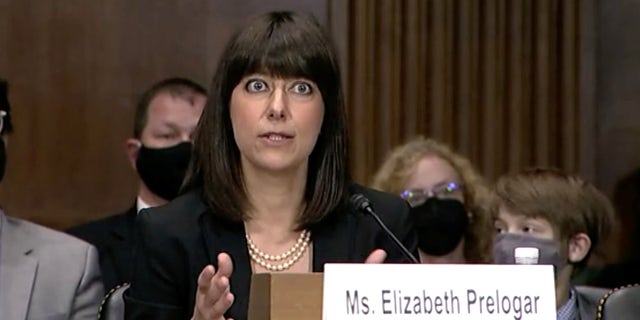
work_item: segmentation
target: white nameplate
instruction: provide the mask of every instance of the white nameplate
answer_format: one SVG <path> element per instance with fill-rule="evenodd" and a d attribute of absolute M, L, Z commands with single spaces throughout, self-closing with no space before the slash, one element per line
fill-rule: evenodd
<path fill-rule="evenodd" d="M 324 274 L 323 297 L 323 320 L 355 319 L 457 319 L 551 320 L 556 320 L 555 286 L 553 268 L 549 265 L 470 265 L 414 264 L 326 264 Z"/>

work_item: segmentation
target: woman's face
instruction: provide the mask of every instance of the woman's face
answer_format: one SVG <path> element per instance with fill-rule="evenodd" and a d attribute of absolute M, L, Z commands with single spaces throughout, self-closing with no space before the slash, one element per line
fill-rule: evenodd
<path fill-rule="evenodd" d="M 302 78 L 278 78 L 265 74 L 252 74 L 243 78 L 233 90 L 230 101 L 230 114 L 235 140 L 241 154 L 242 167 L 249 165 L 259 169 L 271 171 L 283 171 L 300 168 L 301 164 L 306 169 L 308 158 L 316 143 L 322 125 L 324 114 L 324 105 L 321 93 L 315 82 Z"/>
<path fill-rule="evenodd" d="M 457 189 L 450 187 L 457 185 L 462 185 L 461 179 L 453 167 L 445 160 L 435 155 L 426 155 L 417 162 L 412 174 L 408 179 L 404 186 L 405 190 L 411 192 L 413 199 L 407 199 L 412 206 L 418 205 L 425 201 L 428 196 L 436 196 L 442 198 L 447 198 L 456 199 L 464 203 L 464 195 L 461 188 Z"/>

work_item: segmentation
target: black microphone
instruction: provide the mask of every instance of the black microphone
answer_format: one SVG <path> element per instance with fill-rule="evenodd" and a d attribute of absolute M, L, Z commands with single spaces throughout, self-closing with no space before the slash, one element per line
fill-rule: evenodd
<path fill-rule="evenodd" d="M 415 257 L 402 243 L 393 233 L 383 222 L 380 218 L 375 212 L 371 206 L 370 202 L 363 194 L 357 193 L 351 196 L 350 200 L 352 204 L 357 209 L 369 214 L 374 218 L 377 223 L 392 240 L 396 245 L 409 260 L 414 263 L 418 264 L 420 263 Z"/>

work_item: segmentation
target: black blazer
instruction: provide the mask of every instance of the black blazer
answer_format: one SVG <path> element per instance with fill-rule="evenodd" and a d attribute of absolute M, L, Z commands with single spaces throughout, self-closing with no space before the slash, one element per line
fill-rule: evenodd
<path fill-rule="evenodd" d="M 163 206 L 142 211 L 138 216 L 136 258 L 131 286 L 125 294 L 125 319 L 190 319 L 194 307 L 198 275 L 207 264 L 217 265 L 217 253 L 226 252 L 231 256 L 234 266 L 230 280 L 231 292 L 235 295 L 234 303 L 225 315 L 238 320 L 247 318 L 251 271 L 250 259 L 247 248 L 243 223 L 231 223 L 221 220 L 208 212 L 198 192 L 192 191 Z M 370 216 L 350 208 L 345 212 L 338 212 L 330 215 L 312 229 L 313 253 L 312 259 L 314 272 L 323 272 L 325 262 L 361 263 L 374 249 L 381 248 L 387 252 L 387 262 L 409 262 Z M 413 254 L 417 255 L 417 237 L 410 220 L 408 204 L 398 197 L 357 186 L 353 189 L 368 197 L 374 209 L 385 223 Z"/>
<path fill-rule="evenodd" d="M 130 281 L 132 271 L 134 240 L 134 231 L 136 216 L 136 206 L 134 205 L 127 211 L 123 213 L 111 216 L 69 229 L 67 233 L 93 244 L 97 248 L 99 255 L 101 272 L 105 290 L 109 290 L 120 284 Z"/>

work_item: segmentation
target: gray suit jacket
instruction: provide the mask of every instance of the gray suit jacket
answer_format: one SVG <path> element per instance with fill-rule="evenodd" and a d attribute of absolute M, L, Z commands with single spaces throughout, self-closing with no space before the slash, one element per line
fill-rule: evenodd
<path fill-rule="evenodd" d="M 603 297 L 607 292 L 607 290 L 600 288 L 584 286 L 579 286 L 575 288 L 574 292 L 577 296 L 577 306 L 579 311 L 578 315 L 573 320 L 591 320 L 596 319 L 597 310 L 599 299 Z"/>
<path fill-rule="evenodd" d="M 7 217 L 0 210 L 0 320 L 31 320 L 96 319 L 99 307 L 104 291 L 100 276 L 97 250 L 87 243 L 66 234 L 15 218 Z"/>

